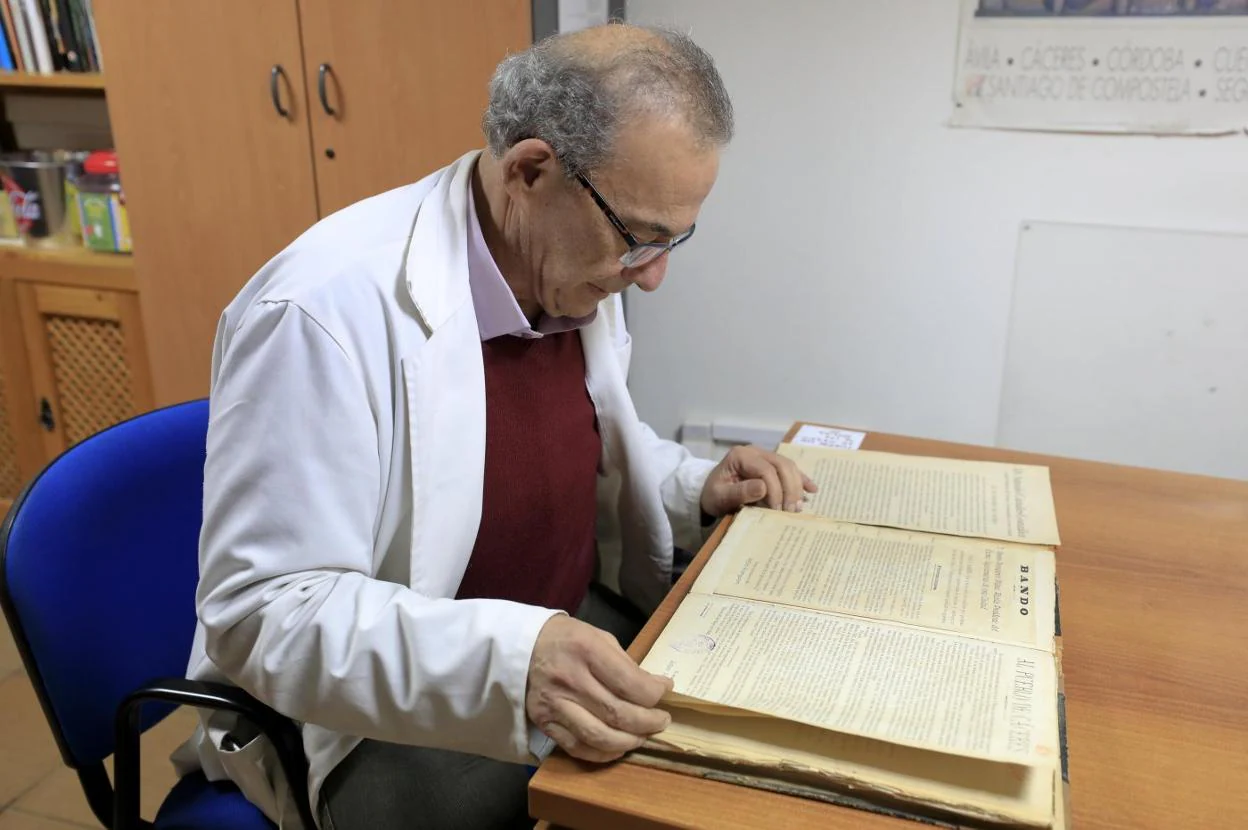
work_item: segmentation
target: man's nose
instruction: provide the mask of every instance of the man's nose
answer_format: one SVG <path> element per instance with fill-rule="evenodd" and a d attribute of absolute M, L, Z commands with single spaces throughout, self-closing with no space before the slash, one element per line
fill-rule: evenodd
<path fill-rule="evenodd" d="M 636 285 L 644 291 L 653 292 L 659 288 L 665 276 L 668 260 L 668 253 L 666 252 L 654 260 L 641 266 L 626 270 L 625 274 L 632 284 Z"/>

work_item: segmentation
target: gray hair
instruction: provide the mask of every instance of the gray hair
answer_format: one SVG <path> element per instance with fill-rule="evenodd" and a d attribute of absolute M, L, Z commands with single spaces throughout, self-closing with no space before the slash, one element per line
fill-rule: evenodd
<path fill-rule="evenodd" d="M 488 147 L 497 158 L 521 140 L 535 137 L 550 144 L 568 176 L 591 171 L 609 159 L 621 121 L 640 114 L 683 118 L 702 144 L 721 146 L 730 142 L 734 130 L 732 104 L 711 56 L 686 35 L 665 29 L 644 27 L 660 39 L 652 45 L 628 46 L 604 60 L 594 60 L 577 48 L 569 48 L 566 37 L 555 35 L 501 61 L 489 84 L 489 102 L 482 123 Z"/>

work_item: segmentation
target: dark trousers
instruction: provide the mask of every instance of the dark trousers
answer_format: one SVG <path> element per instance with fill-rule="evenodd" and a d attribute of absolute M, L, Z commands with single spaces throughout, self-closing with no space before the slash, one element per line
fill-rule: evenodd
<path fill-rule="evenodd" d="M 323 787 L 320 802 L 320 819 L 323 830 L 505 830 L 533 827 L 527 808 L 528 769 L 524 766 L 456 752 L 365 740 L 332 771 Z M 626 648 L 646 621 L 625 602 L 595 585 L 576 614 L 578 618 L 613 634 Z"/>

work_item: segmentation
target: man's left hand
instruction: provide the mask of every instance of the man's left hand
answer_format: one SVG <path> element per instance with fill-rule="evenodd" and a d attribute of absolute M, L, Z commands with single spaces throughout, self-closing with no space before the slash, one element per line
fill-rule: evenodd
<path fill-rule="evenodd" d="M 706 480 L 701 497 L 701 510 L 713 517 L 719 517 L 747 505 L 758 504 L 774 509 L 782 509 L 793 512 L 800 510 L 807 494 L 817 492 L 817 487 L 811 479 L 804 475 L 792 460 L 753 446 L 739 446 L 733 448 L 711 472 Z"/>

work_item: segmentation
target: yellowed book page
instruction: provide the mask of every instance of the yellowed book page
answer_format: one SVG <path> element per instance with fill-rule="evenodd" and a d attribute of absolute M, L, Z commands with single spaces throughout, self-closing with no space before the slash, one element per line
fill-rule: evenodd
<path fill-rule="evenodd" d="M 778 453 L 792 459 L 820 487 L 806 507 L 813 514 L 853 523 L 910 529 L 934 533 L 1054 546 L 1060 544 L 1048 468 L 1037 466 L 956 460 L 867 451 L 851 451 L 782 443 Z"/>
<path fill-rule="evenodd" d="M 725 707 L 797 721 L 809 725 L 954 754 L 1028 765 L 1049 764 L 1058 755 L 1054 735 L 1056 682 L 1052 656 L 1038 650 L 932 632 L 894 624 L 722 597 L 691 594 L 683 601 L 642 664 L 647 671 L 672 677 L 674 689 L 667 699 L 673 705 Z"/>
<path fill-rule="evenodd" d="M 851 524 L 761 508 L 747 508 L 737 515 L 692 590 L 903 623 L 1052 651 L 1054 637 L 1055 569 L 1053 550 L 1040 547 Z"/>
<path fill-rule="evenodd" d="M 797 773 L 831 789 L 845 788 L 862 797 L 867 791 L 915 804 L 945 809 L 983 820 L 1048 828 L 1053 817 L 1055 765 L 1030 767 L 957 757 L 768 718 L 723 716 L 673 707 L 671 725 L 650 742 L 650 747 L 677 749 L 681 754 Z"/>

